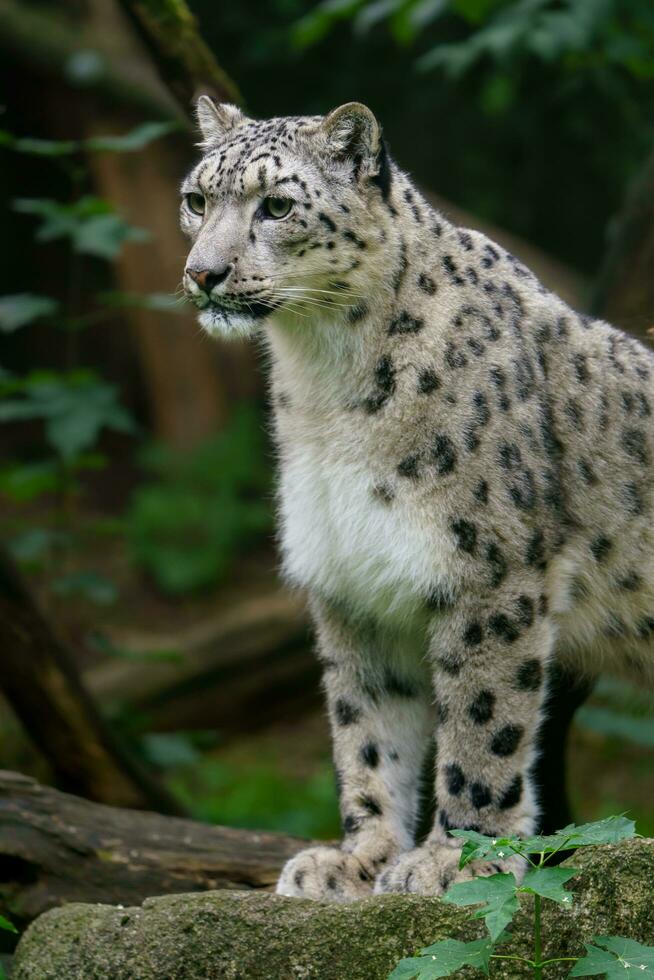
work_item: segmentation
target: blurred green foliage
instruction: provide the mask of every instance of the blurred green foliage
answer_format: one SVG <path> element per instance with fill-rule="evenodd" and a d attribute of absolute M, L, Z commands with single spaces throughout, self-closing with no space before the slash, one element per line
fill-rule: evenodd
<path fill-rule="evenodd" d="M 180 772 L 169 778 L 168 783 L 197 819 L 223 825 L 263 830 L 276 830 L 297 836 L 321 839 L 334 839 L 340 837 L 340 826 L 332 766 L 327 763 L 308 777 L 293 776 L 264 761 L 252 760 L 245 768 L 210 756 L 203 756 L 184 772 Z"/>
<path fill-rule="evenodd" d="M 633 684 L 613 677 L 606 676 L 600 679 L 595 690 L 592 702 L 581 707 L 576 714 L 576 720 L 579 725 L 606 737 L 615 737 L 623 739 L 646 748 L 654 748 L 654 705 L 650 690 L 642 691 Z"/>
<path fill-rule="evenodd" d="M 173 123 L 145 122 L 122 136 L 60 141 L 16 137 L 0 130 L 0 146 L 14 153 L 43 158 L 63 170 L 68 184 L 69 200 L 34 197 L 14 199 L 14 211 L 36 220 L 34 239 L 38 245 L 60 239 L 67 247 L 66 301 L 37 293 L 17 293 L 0 297 L 0 332 L 12 335 L 39 323 L 60 337 L 69 369 L 34 368 L 21 375 L 0 367 L 0 424 L 40 423 L 42 439 L 37 449 L 33 443 L 27 456 L 7 461 L 0 469 L 0 492 L 18 504 L 49 498 L 53 527 L 26 526 L 8 542 L 15 558 L 33 566 L 70 552 L 78 536 L 75 513 L 81 473 L 110 466 L 112 461 L 99 451 L 103 433 L 108 430 L 134 436 L 140 430 L 122 403 L 119 387 L 104 380 L 97 369 L 80 366 L 75 335 L 92 324 L 102 323 L 129 306 L 174 314 L 179 308 L 178 298 L 160 293 L 146 295 L 106 290 L 91 296 L 84 287 L 80 264 L 86 257 L 112 263 L 128 241 L 145 242 L 149 236 L 123 219 L 109 202 L 89 192 L 88 154 L 136 152 L 177 127 Z M 224 433 L 189 454 L 176 453 L 164 446 L 149 446 L 140 458 L 148 480 L 136 491 L 126 517 L 126 529 L 133 556 L 164 591 L 178 595 L 217 583 L 240 548 L 271 528 L 271 510 L 266 501 L 271 486 L 262 433 L 254 406 L 243 406 Z M 60 596 L 82 597 L 101 606 L 117 600 L 117 588 L 95 569 L 58 570 L 50 586 Z"/>
<path fill-rule="evenodd" d="M 0 929 L 16 933 L 18 931 L 14 925 L 4 916 L 0 915 Z"/>
<path fill-rule="evenodd" d="M 194 747 L 193 739 L 183 733 L 167 736 L 151 736 L 145 740 L 145 755 L 167 771 L 167 783 L 196 818 L 217 824 L 255 829 L 276 830 L 303 837 L 323 839 L 338 838 L 340 834 L 340 821 L 332 764 L 325 758 L 317 759 L 309 774 L 298 774 L 275 752 L 259 747 L 249 753 L 242 751 L 225 751 L 220 755 L 202 752 Z"/>
<path fill-rule="evenodd" d="M 453 18 L 459 19 L 466 34 L 458 41 L 436 44 L 418 59 L 421 70 L 441 68 L 452 78 L 460 76 L 484 59 L 497 68 L 517 70 L 531 58 L 547 63 L 558 63 L 563 72 L 603 71 L 608 74 L 624 72 L 638 79 L 654 79 L 654 7 L 639 0 L 519 0 L 515 3 L 504 0 L 342 0 L 323 0 L 295 24 L 292 34 L 295 44 L 303 48 L 325 37 L 338 21 L 351 20 L 355 34 L 363 35 L 378 24 L 384 24 L 399 44 L 415 44 L 427 26 Z"/>
<path fill-rule="evenodd" d="M 16 199 L 13 206 L 17 212 L 35 216 L 41 220 L 35 236 L 36 240 L 44 242 L 64 237 L 69 238 L 74 251 L 107 259 L 114 259 L 127 241 L 148 241 L 150 236 L 142 229 L 132 227 L 114 212 L 109 202 L 95 196 L 85 195 L 72 203 L 65 204 L 49 199 Z"/>
<path fill-rule="evenodd" d="M 369 104 L 381 119 L 394 157 L 419 183 L 480 217 L 520 234 L 586 274 L 596 274 L 607 244 L 611 220 L 621 206 L 627 185 L 635 177 L 654 144 L 652 105 L 654 101 L 654 8 L 649 0 L 350 0 L 247 0 L 222 8 L 218 18 L 210 0 L 191 0 L 204 34 L 227 69 L 244 88 L 252 112 L 258 116 L 321 112 L 354 98 Z"/>
<path fill-rule="evenodd" d="M 70 372 L 34 371 L 22 378 L 12 378 L 0 383 L 0 424 L 35 419 L 45 422 L 45 441 L 63 462 L 72 462 L 96 445 L 101 429 L 106 428 L 128 433 L 135 432 L 135 424 L 127 412 L 120 404 L 118 388 L 100 380 L 95 373 L 88 370 L 79 370 Z"/>
<path fill-rule="evenodd" d="M 109 262 L 117 257 L 126 241 L 144 241 L 146 233 L 129 225 L 109 203 L 85 191 L 89 178 L 85 155 L 92 152 L 128 152 L 172 130 L 169 124 L 144 125 L 119 138 L 55 141 L 15 137 L 3 129 L 0 133 L 0 146 L 13 153 L 46 158 L 65 175 L 69 196 L 65 203 L 53 198 L 19 198 L 12 201 L 15 212 L 37 219 L 34 241 L 38 244 L 60 239 L 68 244 L 65 284 L 69 300 L 23 292 L 0 297 L 0 332 L 11 334 L 27 331 L 40 321 L 54 334 L 53 347 L 63 347 L 68 369 L 32 368 L 21 375 L 0 366 L 0 424 L 38 423 L 43 436 L 36 447 L 29 438 L 29 450 L 18 458 L 6 461 L 0 470 L 0 491 L 17 504 L 50 497 L 53 527 L 26 526 L 8 542 L 15 558 L 33 564 L 67 554 L 75 539 L 74 513 L 81 472 L 105 468 L 108 459 L 99 451 L 100 437 L 106 429 L 133 436 L 138 431 L 135 422 L 122 403 L 119 388 L 103 379 L 97 370 L 78 365 L 75 333 L 107 315 L 100 302 L 91 313 L 80 314 L 76 300 L 82 284 L 80 263 L 86 255 Z M 114 602 L 118 592 L 111 583 L 92 569 L 70 572 L 59 564 L 58 574 L 52 576 L 51 589 L 59 595 L 82 596 L 102 606 Z"/>
<path fill-rule="evenodd" d="M 164 445 L 151 446 L 141 454 L 141 464 L 153 477 L 135 491 L 127 517 L 127 533 L 134 557 L 152 576 L 162 590 L 173 595 L 190 592 L 218 582 L 240 549 L 272 529 L 272 510 L 269 504 L 271 479 L 259 417 L 253 406 L 244 405 L 235 411 L 229 426 L 220 434 L 189 453 L 179 453 Z"/>

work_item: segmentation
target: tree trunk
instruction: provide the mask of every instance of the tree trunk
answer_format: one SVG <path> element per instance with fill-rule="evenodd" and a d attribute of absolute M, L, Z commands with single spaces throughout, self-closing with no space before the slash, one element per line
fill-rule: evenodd
<path fill-rule="evenodd" d="M 651 331 L 654 326 L 654 195 L 654 154 L 651 154 L 627 195 L 623 209 L 613 222 L 607 254 L 599 276 L 592 304 L 592 311 L 637 336 L 651 342 Z"/>
<path fill-rule="evenodd" d="M 241 97 L 235 84 L 220 67 L 211 51 L 199 35 L 197 23 L 184 0 L 118 0 L 135 25 L 141 37 L 151 54 L 163 80 L 187 114 L 192 101 L 201 93 L 212 95 L 220 101 L 241 102 Z"/>
<path fill-rule="evenodd" d="M 180 813 L 183 809 L 162 786 L 116 743 L 79 678 L 74 664 L 65 647 L 54 634 L 29 593 L 13 564 L 0 553 L 0 647 L 2 651 L 2 670 L 0 674 L 0 687 L 27 732 L 50 763 L 57 779 L 63 787 L 98 801 L 130 807 L 153 807 L 167 813 Z"/>
<path fill-rule="evenodd" d="M 208 826 L 188 820 L 100 805 L 39 785 L 36 781 L 15 773 L 0 771 L 0 911 L 17 924 L 25 925 L 46 910 L 70 902 L 105 902 L 125 905 L 136 904 L 153 895 L 212 890 L 218 888 L 272 888 L 283 863 L 307 843 L 298 839 L 275 834 Z"/>

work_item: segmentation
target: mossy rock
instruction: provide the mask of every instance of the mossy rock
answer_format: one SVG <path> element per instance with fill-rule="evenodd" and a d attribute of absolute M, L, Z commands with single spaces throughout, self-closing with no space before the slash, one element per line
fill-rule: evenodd
<path fill-rule="evenodd" d="M 472 939 L 484 934 L 480 922 L 471 922 L 464 912 L 433 899 L 410 896 L 384 896 L 346 905 L 283 898 L 260 892 L 221 891 L 147 899 L 140 908 L 74 904 L 45 913 L 28 928 L 17 949 L 12 980 L 384 980 L 400 958 L 413 954 L 421 947 L 445 937 Z M 577 955 L 583 952 L 583 943 L 596 934 L 618 934 L 654 946 L 654 841 L 638 839 L 578 853 L 571 863 L 581 871 L 571 884 L 576 897 L 571 910 L 547 902 L 543 922 L 546 955 Z M 529 954 L 532 924 L 528 901 L 515 920 L 512 941 L 503 952 Z M 493 966 L 491 976 L 507 980 L 530 975 L 514 962 Z M 568 968 L 549 968 L 548 978 L 567 976 Z M 468 970 L 460 977 L 480 975 Z"/>

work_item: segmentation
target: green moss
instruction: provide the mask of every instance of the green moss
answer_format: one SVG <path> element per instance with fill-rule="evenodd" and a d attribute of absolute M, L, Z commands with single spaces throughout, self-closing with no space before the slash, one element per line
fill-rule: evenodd
<path fill-rule="evenodd" d="M 400 958 L 430 942 L 463 929 L 473 937 L 480 929 L 465 923 L 465 916 L 433 899 L 384 897 L 347 906 L 279 898 L 266 893 L 218 892 L 208 894 L 175 896 L 148 900 L 142 909 L 122 910 L 107 906 L 73 905 L 47 913 L 34 923 L 22 941 L 16 957 L 15 980 L 137 980 L 182 980 L 235 980 L 241 978 L 268 980 L 295 977 L 364 980 L 385 977 Z"/>

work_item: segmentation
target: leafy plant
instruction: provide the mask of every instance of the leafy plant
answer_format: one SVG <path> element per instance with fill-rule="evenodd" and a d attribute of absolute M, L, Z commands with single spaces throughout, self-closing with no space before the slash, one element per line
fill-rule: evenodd
<path fill-rule="evenodd" d="M 18 935 L 18 930 L 9 919 L 2 915 L 0 915 L 0 930 L 9 932 Z M 1 963 L 0 964 L 0 980 L 7 980 L 7 976 Z"/>
<path fill-rule="evenodd" d="M 40 243 L 62 238 L 69 246 L 67 301 L 63 306 L 56 298 L 26 292 L 0 297 L 0 332 L 13 333 L 41 320 L 50 329 L 60 331 L 66 370 L 38 369 L 18 377 L 0 369 L 0 423 L 42 422 L 46 454 L 43 458 L 8 462 L 0 471 L 0 491 L 19 503 L 51 493 L 55 506 L 55 528 L 28 530 L 9 543 L 16 557 L 29 561 L 56 551 L 65 554 L 73 540 L 72 521 L 80 471 L 104 468 L 106 461 L 96 448 L 104 429 L 135 435 L 137 427 L 121 401 L 118 388 L 101 378 L 97 372 L 78 367 L 75 334 L 89 325 L 113 316 L 117 307 L 132 306 L 174 312 L 178 303 L 171 297 L 113 293 L 95 296 L 95 309 L 82 311 L 77 307 L 82 285 L 82 263 L 88 256 L 107 261 L 115 260 L 126 242 L 147 240 L 147 233 L 128 224 L 106 200 L 87 192 L 89 172 L 85 160 L 89 153 L 134 152 L 177 127 L 175 123 L 147 122 L 123 135 L 61 141 L 19 138 L 0 130 L 0 146 L 14 152 L 49 158 L 66 173 L 70 186 L 70 199 L 64 202 L 49 198 L 19 198 L 12 203 L 15 210 L 36 220 L 35 240 Z M 115 587 L 92 571 L 79 571 L 73 576 L 64 571 L 52 583 L 58 594 L 82 595 L 98 603 L 110 603 L 115 597 Z"/>
<path fill-rule="evenodd" d="M 0 915 L 0 929 L 2 930 L 11 932 L 17 934 L 18 930 L 9 919 L 2 915 Z"/>
<path fill-rule="evenodd" d="M 422 70 L 441 69 L 454 78 L 466 73 L 484 58 L 502 67 L 530 57 L 543 62 L 560 61 L 595 72 L 600 65 L 613 72 L 621 70 L 636 78 L 649 79 L 654 77 L 652 54 L 654 47 L 654 11 L 638 0 L 589 0 L 585 4 L 571 0 L 438 0 L 322 0 L 295 25 L 293 39 L 296 46 L 303 47 L 320 42 L 340 21 L 351 20 L 355 33 L 364 34 L 376 25 L 384 23 L 398 42 L 404 44 L 417 41 L 426 27 L 441 21 L 465 25 L 466 34 L 457 41 L 441 42 L 420 57 L 418 65 Z"/>
<path fill-rule="evenodd" d="M 67 373 L 44 371 L 32 372 L 23 378 L 0 383 L 0 423 L 36 419 L 44 421 L 46 441 L 60 459 L 68 463 L 78 459 L 86 451 L 94 446 L 103 427 L 129 433 L 135 432 L 135 426 L 127 411 L 119 404 L 117 388 L 102 381 L 92 372 L 79 370 Z"/>
<path fill-rule="evenodd" d="M 388 980 L 431 980 L 452 975 L 465 966 L 472 966 L 487 974 L 491 960 L 520 962 L 532 969 L 534 978 L 540 979 L 548 966 L 568 962 L 575 963 L 569 977 L 603 975 L 607 977 L 654 976 L 654 947 L 646 947 L 628 938 L 599 936 L 586 946 L 586 956 L 542 958 L 542 939 L 541 916 L 543 899 L 556 902 L 568 908 L 572 906 L 574 895 L 565 887 L 578 869 L 548 866 L 559 852 L 621 841 L 635 836 L 635 824 L 621 815 L 579 826 L 570 825 L 555 834 L 524 839 L 514 836 L 491 838 L 473 831 L 454 830 L 450 833 L 463 841 L 460 863 L 461 869 L 476 859 L 499 860 L 511 855 L 523 856 L 529 866 L 520 885 L 512 873 L 500 873 L 452 885 L 441 900 L 462 907 L 478 906 L 471 917 L 484 919 L 489 938 L 466 943 L 447 939 L 421 950 L 417 956 L 403 959 L 391 974 Z M 530 957 L 496 952 L 509 938 L 507 929 L 520 906 L 519 896 L 533 895 L 533 951 Z"/>
<path fill-rule="evenodd" d="M 126 241 L 149 241 L 149 234 L 142 229 L 133 227 L 123 220 L 104 199 L 87 195 L 67 205 L 50 199 L 15 199 L 13 208 L 20 213 L 32 215 L 41 220 L 35 238 L 42 243 L 64 237 L 69 239 L 75 252 L 92 255 L 106 259 L 114 259 Z"/>
<path fill-rule="evenodd" d="M 256 411 L 243 405 L 235 414 L 227 429 L 189 454 L 178 453 L 165 446 L 152 446 L 143 455 L 143 464 L 157 479 L 140 487 L 134 494 L 128 515 L 128 538 L 135 558 L 153 577 L 160 588 L 171 594 L 183 594 L 210 585 L 221 578 L 238 547 L 270 530 L 272 523 L 271 509 L 266 498 L 270 488 L 269 470 L 265 462 L 262 433 Z"/>
<path fill-rule="evenodd" d="M 40 318 L 56 313 L 59 308 L 59 304 L 54 298 L 24 293 L 0 297 L 0 331 L 8 333 L 13 331 Z"/>
<path fill-rule="evenodd" d="M 179 125 L 171 121 L 148 121 L 140 124 L 125 134 L 114 136 L 101 136 L 80 140 L 55 141 L 42 139 L 16 137 L 5 130 L 0 130 L 0 145 L 18 152 L 36 156 L 62 158 L 89 152 L 131 152 L 143 149 L 152 141 L 179 129 Z"/>

